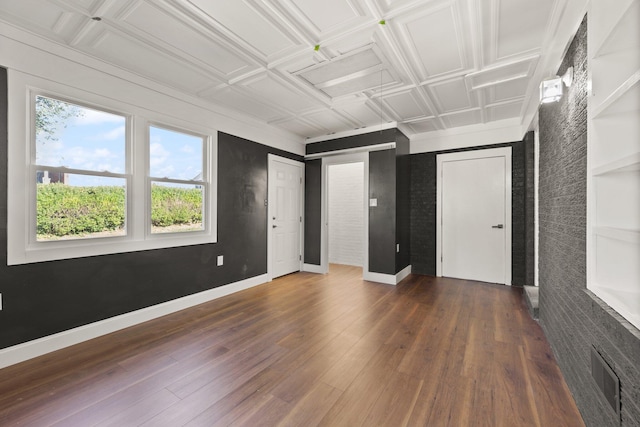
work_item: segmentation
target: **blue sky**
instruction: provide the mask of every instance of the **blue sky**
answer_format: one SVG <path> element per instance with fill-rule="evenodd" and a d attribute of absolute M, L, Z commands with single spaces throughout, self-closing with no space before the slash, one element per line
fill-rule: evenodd
<path fill-rule="evenodd" d="M 67 120 L 67 127 L 59 126 L 52 141 L 39 137 L 36 142 L 36 161 L 38 165 L 58 166 L 93 171 L 108 171 L 122 174 L 125 170 L 125 140 L 126 126 L 124 117 L 81 107 L 81 114 Z M 150 127 L 150 172 L 152 177 L 190 180 L 202 172 L 202 138 L 154 127 Z M 123 185 L 121 180 L 72 174 L 69 181 L 70 185 L 80 186 L 87 185 Z"/>

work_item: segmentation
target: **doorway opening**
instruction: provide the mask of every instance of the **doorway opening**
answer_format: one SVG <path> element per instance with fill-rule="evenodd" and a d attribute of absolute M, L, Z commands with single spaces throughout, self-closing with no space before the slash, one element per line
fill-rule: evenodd
<path fill-rule="evenodd" d="M 335 164 L 327 166 L 327 212 L 328 234 L 328 260 L 330 268 L 332 264 L 336 264 L 363 267 L 364 263 L 364 236 L 365 230 L 364 211 L 363 207 L 365 203 L 364 192 L 364 162 L 352 162 L 354 163 Z"/>
<path fill-rule="evenodd" d="M 363 278 L 367 275 L 369 263 L 368 238 L 369 223 L 368 212 L 368 177 L 369 173 L 368 164 L 369 152 L 361 152 L 323 157 L 322 162 L 322 196 L 321 264 L 320 269 L 322 273 L 329 273 L 330 262 L 343 263 L 347 265 L 358 265 L 361 269 Z M 351 210 L 348 215 L 338 213 L 336 218 L 335 210 Z M 331 223 L 332 233 L 330 233 L 330 213 L 333 217 Z M 342 201 L 347 197 L 351 198 L 347 204 Z M 330 238 L 333 245 L 330 259 Z M 345 224 L 347 216 L 351 224 Z M 333 185 L 330 181 L 339 181 Z M 340 233 L 346 234 L 341 237 Z"/>

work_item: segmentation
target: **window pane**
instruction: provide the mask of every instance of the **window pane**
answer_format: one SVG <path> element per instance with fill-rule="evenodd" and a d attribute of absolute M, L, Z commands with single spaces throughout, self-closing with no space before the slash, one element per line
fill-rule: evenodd
<path fill-rule="evenodd" d="M 151 185 L 151 213 L 152 233 L 184 232 L 195 231 L 200 231 L 204 229 L 203 216 L 204 187 L 200 185 L 189 185 L 173 183 L 153 182 Z"/>
<path fill-rule="evenodd" d="M 36 240 L 41 241 L 103 237 L 126 235 L 125 224 L 126 198 L 126 179 L 64 173 L 45 170 L 38 170 L 36 174 L 37 183 L 36 222 L 37 229 Z"/>
<path fill-rule="evenodd" d="M 199 137 L 156 127 L 151 126 L 149 129 L 150 135 L 149 147 L 150 157 L 150 176 L 158 178 L 166 178 L 184 180 L 202 180 L 203 156 L 203 139 Z"/>
<path fill-rule="evenodd" d="M 126 127 L 126 118 L 121 116 L 41 96 L 36 96 L 35 111 L 36 164 L 57 167 L 62 166 L 70 168 L 92 171 L 109 171 L 115 173 L 125 173 Z"/>

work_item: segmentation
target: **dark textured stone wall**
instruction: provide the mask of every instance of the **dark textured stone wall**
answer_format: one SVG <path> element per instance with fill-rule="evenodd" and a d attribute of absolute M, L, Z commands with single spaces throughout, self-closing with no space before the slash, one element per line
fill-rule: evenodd
<path fill-rule="evenodd" d="M 436 174 L 437 165 L 436 160 L 436 153 L 431 152 L 411 155 L 411 194 L 410 198 L 411 254 L 412 273 L 436 276 L 436 219 L 437 215 L 436 208 L 437 189 Z"/>
<path fill-rule="evenodd" d="M 412 272 L 416 274 L 436 275 L 436 225 L 437 209 L 436 205 L 437 191 L 437 169 L 436 156 L 440 154 L 512 146 L 512 284 L 518 286 L 534 283 L 526 280 L 527 262 L 526 249 L 528 245 L 526 230 L 527 226 L 526 215 L 530 215 L 529 223 L 533 224 L 533 210 L 527 212 L 526 205 L 527 197 L 534 197 L 528 194 L 529 188 L 526 183 L 529 174 L 526 170 L 526 151 L 527 141 L 520 141 L 512 143 L 491 145 L 444 151 L 415 154 L 411 156 L 411 194 L 410 198 L 411 238 L 411 258 Z M 533 259 L 531 259 L 531 271 L 533 271 Z"/>
<path fill-rule="evenodd" d="M 521 141 L 512 144 L 512 257 L 511 261 L 512 265 L 512 284 L 519 286 L 525 285 L 526 267 L 526 195 L 525 142 Z"/>
<path fill-rule="evenodd" d="M 539 108 L 540 148 L 539 195 L 539 249 L 540 321 L 587 427 L 640 426 L 640 332 L 616 314 L 605 304 L 586 289 L 587 277 L 586 273 L 587 157 L 587 24 L 585 18 L 573 40 L 558 71 L 559 76 L 570 66 L 574 67 L 574 82 L 559 102 L 543 105 Z M 590 350 L 593 345 L 620 379 L 621 393 L 621 421 L 606 402 L 591 376 Z"/>
<path fill-rule="evenodd" d="M 535 285 L 535 190 L 535 133 L 531 131 L 526 134 L 524 139 L 525 173 L 525 232 L 525 262 L 524 285 Z"/>

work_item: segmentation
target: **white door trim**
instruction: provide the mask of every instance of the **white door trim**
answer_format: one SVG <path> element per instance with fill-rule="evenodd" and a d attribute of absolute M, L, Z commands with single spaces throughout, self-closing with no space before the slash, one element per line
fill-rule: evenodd
<path fill-rule="evenodd" d="M 322 157 L 321 182 L 321 201 L 322 205 L 321 220 L 322 227 L 321 238 L 321 259 L 320 272 L 325 274 L 329 272 L 328 254 L 328 166 L 341 164 L 356 163 L 362 162 L 364 165 L 364 198 L 363 209 L 364 213 L 363 242 L 363 275 L 367 274 L 369 270 L 369 214 L 368 210 L 369 190 L 369 152 L 348 154 L 326 157 Z"/>
<path fill-rule="evenodd" d="M 273 273 L 272 264 L 273 260 L 272 245 L 273 215 L 272 209 L 275 204 L 275 192 L 271 190 L 276 181 L 272 180 L 273 174 L 273 162 L 275 161 L 296 166 L 301 168 L 301 181 L 299 185 L 300 197 L 300 214 L 302 218 L 299 231 L 300 239 L 300 253 L 299 270 L 303 271 L 304 247 L 304 181 L 305 167 L 304 163 L 272 154 L 268 154 L 268 185 L 267 218 L 267 278 L 270 282 L 273 278 Z"/>
<path fill-rule="evenodd" d="M 501 148 L 485 149 L 442 154 L 437 154 L 437 173 L 436 226 L 436 276 L 442 277 L 442 193 L 443 185 L 442 181 L 443 163 L 449 161 L 465 160 L 496 157 L 505 157 L 505 249 L 505 284 L 511 285 L 512 275 L 511 267 L 512 257 L 512 162 L 512 151 L 511 147 L 503 147 Z"/>

